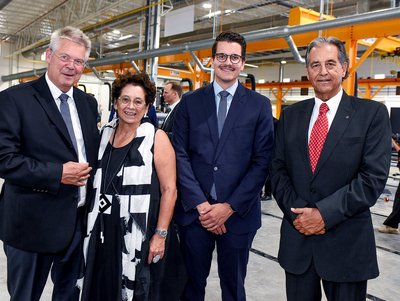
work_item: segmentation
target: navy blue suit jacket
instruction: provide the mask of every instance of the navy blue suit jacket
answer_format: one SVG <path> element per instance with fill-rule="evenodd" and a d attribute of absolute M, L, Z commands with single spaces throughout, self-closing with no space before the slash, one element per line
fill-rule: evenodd
<path fill-rule="evenodd" d="M 387 108 L 378 102 L 356 98 L 343 93 L 337 112 L 331 125 L 314 174 L 312 173 L 308 153 L 308 128 L 315 101 L 310 99 L 295 104 L 283 110 L 277 129 L 273 161 L 271 165 L 272 189 L 276 200 L 285 215 L 282 222 L 279 255 L 279 262 L 286 271 L 296 274 L 304 274 L 312 261 L 318 274 L 325 280 L 337 282 L 350 282 L 361 281 L 376 277 L 378 272 L 374 234 L 370 210 L 385 187 L 390 164 L 391 146 L 391 131 Z M 318 208 L 325 222 L 326 234 L 306 236 L 297 231 L 292 224 L 295 217 L 290 208 Z"/>
<path fill-rule="evenodd" d="M 183 96 L 175 116 L 173 141 L 177 157 L 178 187 L 181 199 L 177 201 L 175 218 L 177 223 L 183 225 L 187 225 L 199 218 L 196 206 L 210 199 L 209 195 L 214 182 L 216 188 L 217 202 L 228 202 L 236 212 L 226 221 L 227 230 L 239 234 L 254 231 L 261 226 L 260 200 L 259 195 L 268 173 L 268 166 L 271 157 L 274 133 L 270 101 L 267 98 L 239 84 L 231 104 L 220 139 L 218 135 L 218 130 L 214 90 L 212 83 L 191 93 Z"/>
<path fill-rule="evenodd" d="M 77 162 L 78 158 L 59 110 L 52 96 L 44 76 L 37 80 L 12 87 L 0 93 L 0 177 L 5 179 L 0 198 L 0 237 L 4 243 L 23 250 L 44 253 L 53 253 L 65 249 L 71 241 L 74 232 L 77 215 L 78 190 L 77 186 L 61 184 L 63 164 L 69 161 Z M 97 103 L 95 99 L 75 87 L 73 93 L 81 125 L 87 159 L 90 166 L 95 167 L 99 140 L 99 135 L 97 127 Z"/>

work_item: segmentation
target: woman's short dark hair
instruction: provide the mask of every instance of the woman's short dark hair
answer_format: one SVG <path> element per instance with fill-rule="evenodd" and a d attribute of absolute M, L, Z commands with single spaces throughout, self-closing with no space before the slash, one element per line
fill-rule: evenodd
<path fill-rule="evenodd" d="M 142 87 L 145 93 L 145 101 L 146 105 L 154 102 L 156 94 L 156 88 L 154 83 L 150 79 L 148 75 L 144 71 L 139 73 L 130 73 L 119 75 L 114 81 L 112 85 L 112 98 L 114 102 L 121 96 L 121 92 L 124 87 L 130 84 L 136 86 Z"/>
<path fill-rule="evenodd" d="M 314 40 L 310 42 L 307 48 L 305 57 L 306 65 L 307 67 L 309 64 L 309 55 L 311 50 L 316 47 L 320 46 L 324 44 L 328 44 L 336 46 L 338 50 L 338 59 L 341 64 L 342 65 L 347 64 L 347 67 L 345 75 L 342 79 L 346 79 L 348 76 L 349 63 L 349 59 L 347 55 L 345 47 L 343 42 L 334 37 L 319 37 L 314 39 Z"/>
<path fill-rule="evenodd" d="M 245 38 L 241 35 L 235 32 L 230 31 L 226 31 L 219 34 L 219 35 L 216 39 L 212 47 L 212 57 L 215 58 L 218 42 L 226 42 L 233 43 L 233 42 L 237 43 L 242 46 L 241 47 L 241 54 L 243 61 L 245 60 L 246 52 L 246 42 Z"/>

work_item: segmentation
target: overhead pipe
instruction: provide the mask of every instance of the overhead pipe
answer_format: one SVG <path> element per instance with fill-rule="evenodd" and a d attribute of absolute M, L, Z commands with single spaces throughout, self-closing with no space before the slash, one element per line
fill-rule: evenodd
<path fill-rule="evenodd" d="M 305 59 L 301 56 L 295 43 L 292 37 L 290 36 L 283 37 L 286 41 L 293 55 L 293 56 L 297 62 L 302 63 L 302 64 L 305 63 Z"/>
<path fill-rule="evenodd" d="M 90 68 L 97 78 L 102 81 L 112 81 L 116 78 L 106 77 L 104 76 L 99 73 L 95 67 L 90 67 Z"/>
<path fill-rule="evenodd" d="M 212 68 L 205 67 L 195 53 L 191 50 L 189 52 L 192 57 L 201 70 L 205 72 L 211 72 L 212 70 Z"/>
<path fill-rule="evenodd" d="M 140 73 L 140 69 L 134 60 L 131 60 L 130 62 L 133 67 L 137 73 Z"/>
<path fill-rule="evenodd" d="M 319 22 L 295 26 L 284 26 L 273 28 L 254 31 L 243 35 L 248 42 L 281 38 L 314 31 L 347 26 L 375 21 L 392 19 L 400 17 L 400 10 L 397 8 L 391 8 L 382 10 L 344 17 L 332 20 L 328 20 Z M 136 60 L 145 59 L 158 56 L 163 56 L 197 50 L 204 49 L 210 49 L 214 42 L 214 39 L 208 39 L 172 46 L 166 46 L 154 49 L 122 55 L 106 57 L 87 62 L 90 67 L 101 66 L 111 64 L 118 64 L 122 62 L 128 62 L 132 60 Z M 3 82 L 34 75 L 31 70 L 27 72 L 19 73 L 4 76 L 0 77 Z"/>

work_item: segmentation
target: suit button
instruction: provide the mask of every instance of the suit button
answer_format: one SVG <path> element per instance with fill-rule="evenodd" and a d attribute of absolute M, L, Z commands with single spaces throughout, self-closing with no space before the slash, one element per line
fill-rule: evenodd
<path fill-rule="evenodd" d="M 218 171 L 218 167 L 216 166 L 212 169 L 214 169 L 214 171 Z"/>

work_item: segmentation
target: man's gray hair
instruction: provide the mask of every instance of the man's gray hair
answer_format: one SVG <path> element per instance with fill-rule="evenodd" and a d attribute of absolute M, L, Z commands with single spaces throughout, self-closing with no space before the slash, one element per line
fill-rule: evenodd
<path fill-rule="evenodd" d="M 67 26 L 65 27 L 57 30 L 52 33 L 50 42 L 49 47 L 52 51 L 57 51 L 61 39 L 67 39 L 71 41 L 81 45 L 85 47 L 86 51 L 85 57 L 85 61 L 88 60 L 90 54 L 91 46 L 91 42 L 87 35 L 83 33 L 80 29 L 71 26 Z"/>
<path fill-rule="evenodd" d="M 346 79 L 348 75 L 349 61 L 344 44 L 343 42 L 338 39 L 334 37 L 319 37 L 314 39 L 314 40 L 310 42 L 307 48 L 305 57 L 306 65 L 307 67 L 309 64 L 309 55 L 311 50 L 315 47 L 317 47 L 323 44 L 328 44 L 336 46 L 338 50 L 338 59 L 342 66 L 343 65 L 347 62 L 347 67 L 345 77 L 344 75 L 343 79 Z"/>

